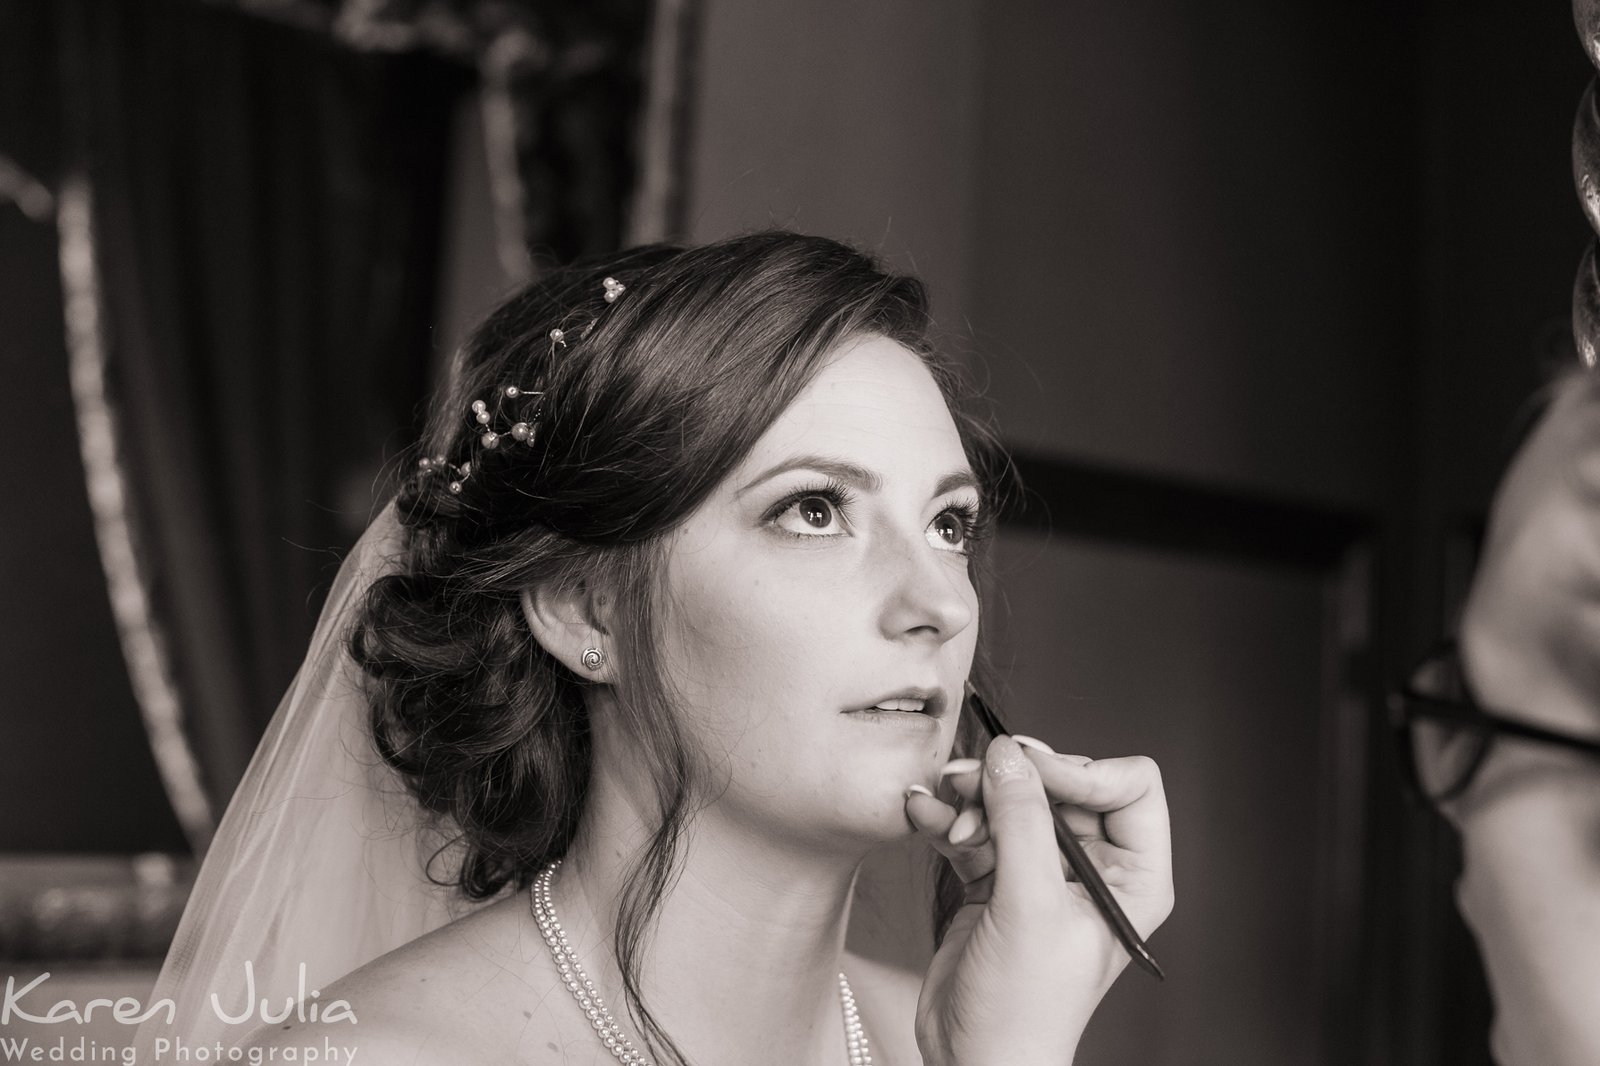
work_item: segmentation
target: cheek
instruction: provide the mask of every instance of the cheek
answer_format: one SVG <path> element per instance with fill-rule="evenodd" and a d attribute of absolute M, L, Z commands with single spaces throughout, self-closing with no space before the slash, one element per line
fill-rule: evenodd
<path fill-rule="evenodd" d="M 793 581 L 767 567 L 706 565 L 684 567 L 663 636 L 672 670 L 694 711 L 708 724 L 731 719 L 748 727 L 760 722 L 781 729 L 786 716 L 805 717 L 818 711 L 829 687 L 818 675 L 821 664 L 838 660 L 844 638 L 844 619 L 836 598 L 820 581 Z"/>

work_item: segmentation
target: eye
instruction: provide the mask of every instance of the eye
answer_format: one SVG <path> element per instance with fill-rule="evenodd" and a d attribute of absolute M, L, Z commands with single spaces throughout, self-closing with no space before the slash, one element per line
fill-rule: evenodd
<path fill-rule="evenodd" d="M 952 546 L 961 554 L 970 554 L 975 542 L 989 536 L 991 523 L 978 505 L 962 503 L 948 507 L 936 517 L 932 527 L 943 542 Z"/>
<path fill-rule="evenodd" d="M 951 508 L 943 512 L 935 518 L 933 526 L 937 534 L 948 543 L 956 547 L 964 547 L 967 530 L 967 523 L 955 509 Z"/>
<path fill-rule="evenodd" d="M 804 487 L 787 496 L 768 512 L 767 520 L 779 526 L 781 532 L 798 540 L 826 539 L 839 536 L 838 532 L 829 532 L 830 527 L 842 520 L 848 520 L 856 496 L 848 487 L 831 479 L 825 483 Z M 970 503 L 958 503 L 948 507 L 935 518 L 929 527 L 945 550 L 952 550 L 958 554 L 969 554 L 974 543 L 988 535 L 992 524 L 980 506 Z M 787 526 L 778 523 L 792 511 L 796 521 Z"/>
<path fill-rule="evenodd" d="M 837 518 L 848 517 L 855 496 L 846 486 L 830 479 L 827 483 L 805 487 L 786 497 L 768 512 L 768 521 L 776 522 L 793 510 L 802 527 L 813 532 L 797 532 L 792 528 L 779 527 L 782 532 L 798 539 L 816 539 L 838 535 L 825 531 Z"/>

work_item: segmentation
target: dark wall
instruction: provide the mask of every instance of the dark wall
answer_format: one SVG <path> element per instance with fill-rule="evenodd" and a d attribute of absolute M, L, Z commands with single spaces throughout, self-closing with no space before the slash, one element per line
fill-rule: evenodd
<path fill-rule="evenodd" d="M 1413 16 L 1393 4 L 1317 5 L 1250 2 L 1211 6 L 1019 0 L 994 6 L 984 24 L 985 77 L 974 211 L 974 319 L 990 362 L 1009 440 L 1053 454 L 1085 457 L 1298 499 L 1375 509 L 1398 470 L 1391 463 L 1415 345 L 1413 319 Z"/>
<path fill-rule="evenodd" d="M 1420 223 L 1414 304 L 1420 342 L 1416 420 L 1422 506 L 1432 520 L 1452 522 L 1484 506 L 1511 449 L 1529 397 L 1557 364 L 1575 361 L 1570 333 L 1570 289 L 1589 232 L 1573 189 L 1569 163 L 1571 124 L 1587 80 L 1594 74 L 1581 50 L 1567 3 L 1528 5 L 1480 0 L 1465 4 L 1431 4 L 1417 65 L 1422 74 L 1419 193 L 1415 210 Z"/>

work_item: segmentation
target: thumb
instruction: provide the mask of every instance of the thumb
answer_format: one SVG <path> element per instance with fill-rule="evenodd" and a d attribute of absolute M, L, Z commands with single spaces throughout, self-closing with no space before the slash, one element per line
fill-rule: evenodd
<path fill-rule="evenodd" d="M 987 747 L 982 784 L 982 799 L 996 858 L 990 907 L 1024 920 L 1057 903 L 1063 894 L 1064 880 L 1049 799 L 1038 770 L 1011 735 L 996 736 Z"/>

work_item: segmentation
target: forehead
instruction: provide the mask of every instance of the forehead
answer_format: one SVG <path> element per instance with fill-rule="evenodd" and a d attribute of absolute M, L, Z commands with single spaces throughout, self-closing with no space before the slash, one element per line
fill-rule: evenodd
<path fill-rule="evenodd" d="M 879 335 L 848 341 L 833 353 L 820 371 L 759 440 L 737 473 L 754 474 L 792 453 L 821 450 L 870 467 L 881 464 L 888 470 L 937 466 L 940 472 L 966 463 L 958 432 L 941 390 L 923 360 L 902 345 Z"/>

